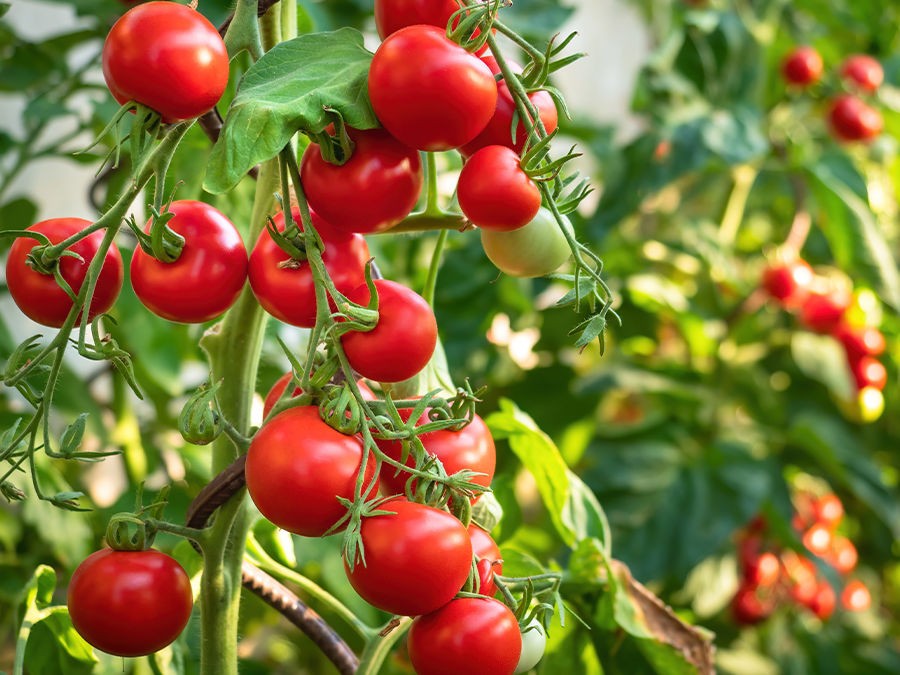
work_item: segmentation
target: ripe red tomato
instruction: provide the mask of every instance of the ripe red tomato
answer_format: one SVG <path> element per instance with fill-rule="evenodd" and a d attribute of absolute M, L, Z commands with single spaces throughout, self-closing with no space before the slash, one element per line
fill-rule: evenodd
<path fill-rule="evenodd" d="M 762 278 L 762 286 L 771 297 L 777 300 L 785 307 L 794 308 L 801 306 L 805 300 L 814 278 L 814 272 L 807 262 L 801 259 L 796 259 L 790 262 L 773 264 L 764 270 Z"/>
<path fill-rule="evenodd" d="M 745 562 L 743 572 L 743 576 L 747 583 L 751 584 L 757 587 L 769 587 L 774 585 L 779 580 L 781 573 L 781 564 L 777 556 L 771 552 L 767 551 L 762 553 L 757 557 Z"/>
<path fill-rule="evenodd" d="M 825 556 L 826 561 L 834 567 L 836 571 L 842 574 L 848 574 L 856 567 L 858 560 L 858 553 L 856 547 L 848 538 L 841 535 L 835 535 L 832 540 L 830 549 Z"/>
<path fill-rule="evenodd" d="M 522 649 L 522 639 L 515 615 L 502 603 L 494 599 L 465 597 L 455 599 L 436 611 L 416 618 L 411 625 L 408 637 L 408 646 L 411 661 L 417 675 L 457 675 L 462 672 L 471 675 L 513 675 Z"/>
<path fill-rule="evenodd" d="M 273 385 L 267 394 L 264 400 L 263 419 L 267 418 L 271 411 L 281 398 L 285 390 L 293 377 L 293 372 L 287 372 L 278 379 Z M 376 396 L 369 386 L 360 380 L 357 384 L 364 399 L 369 400 L 376 400 Z M 302 393 L 300 386 L 295 386 L 291 393 L 291 397 L 295 397 Z"/>
<path fill-rule="evenodd" d="M 542 206 L 535 217 L 526 225 L 513 231 L 480 230 L 483 249 L 490 260 L 501 271 L 515 277 L 534 277 L 547 275 L 557 270 L 570 256 L 571 250 L 567 241 L 551 213 Z M 567 228 L 571 230 L 571 225 L 565 220 Z"/>
<path fill-rule="evenodd" d="M 103 72 L 109 89 L 119 103 L 135 100 L 158 112 L 166 123 L 197 117 L 212 108 L 222 96 L 228 81 L 229 59 L 225 45 L 217 30 L 202 14 L 190 7 L 171 2 L 147 2 L 126 12 L 114 25 L 107 36 L 102 53 Z"/>
<path fill-rule="evenodd" d="M 782 562 L 789 584 L 790 595 L 797 602 L 805 605 L 812 601 L 818 587 L 816 566 L 810 559 L 790 551 L 782 554 Z"/>
<path fill-rule="evenodd" d="M 502 556 L 498 546 L 489 533 L 474 523 L 469 524 L 468 530 L 472 543 L 474 555 L 480 559 L 486 559 L 492 561 L 502 561 Z"/>
<path fill-rule="evenodd" d="M 58 284 L 53 276 L 39 273 L 27 265 L 27 256 L 39 241 L 29 237 L 17 237 L 11 246 L 6 264 L 6 281 L 9 292 L 18 307 L 32 320 L 43 325 L 57 328 L 63 325 L 73 305 L 72 300 Z M 95 287 L 88 314 L 89 319 L 108 311 L 115 302 L 121 289 L 124 275 L 122 258 L 114 243 L 106 253 Z M 60 257 L 58 263 L 61 274 L 74 293 L 78 293 L 85 279 L 88 267 L 98 251 L 104 235 L 103 231 L 96 231 L 70 246 L 68 250 L 81 256 L 82 260 L 69 256 Z M 38 222 L 26 229 L 45 235 L 53 245 L 59 243 L 90 225 L 89 221 L 78 218 L 56 218 Z"/>
<path fill-rule="evenodd" d="M 820 523 L 814 523 L 803 535 L 802 540 L 804 545 L 809 551 L 818 556 L 825 556 L 831 548 L 833 535 L 831 530 L 826 526 Z"/>
<path fill-rule="evenodd" d="M 468 219 L 480 228 L 502 231 L 514 230 L 526 225 L 536 216 L 541 205 L 541 194 L 536 183 L 522 170 L 519 157 L 514 150 L 504 146 L 492 145 L 480 149 L 468 159 L 463 167 L 458 180 L 457 193 L 460 208 Z"/>
<path fill-rule="evenodd" d="M 376 115 L 386 129 L 401 142 L 417 150 L 438 151 L 454 149 L 471 141 L 484 129 L 494 112 L 497 99 L 497 87 L 489 68 L 478 58 L 447 38 L 443 29 L 426 25 L 412 25 L 391 34 L 377 49 L 371 63 L 368 79 L 369 96 Z"/>
<path fill-rule="evenodd" d="M 479 579 L 479 585 L 478 592 L 483 595 L 488 596 L 493 596 L 497 589 L 494 577 L 496 563 L 486 559 L 477 560 L 476 569 Z M 497 571 L 498 575 L 501 572 Z"/>
<path fill-rule="evenodd" d="M 806 299 L 801 308 L 800 317 L 802 323 L 811 330 L 821 333 L 830 333 L 835 329 L 843 317 L 852 300 L 851 294 L 845 289 L 835 289 L 830 293 L 818 292 L 811 292 Z"/>
<path fill-rule="evenodd" d="M 793 85 L 804 87 L 811 85 L 818 81 L 822 74 L 824 65 L 821 56 L 812 46 L 800 46 L 791 51 L 782 62 L 781 72 L 786 82 Z"/>
<path fill-rule="evenodd" d="M 862 582 L 858 580 L 851 580 L 844 588 L 841 595 L 841 602 L 843 607 L 849 611 L 864 611 L 870 607 L 871 603 L 871 594 L 867 586 Z"/>
<path fill-rule="evenodd" d="M 814 500 L 812 504 L 812 508 L 816 521 L 832 530 L 836 528 L 842 520 L 844 513 L 844 509 L 841 501 L 834 493 L 829 493 L 821 496 Z"/>
<path fill-rule="evenodd" d="M 734 621 L 740 625 L 753 625 L 761 622 L 770 616 L 774 608 L 774 603 L 760 597 L 757 587 L 751 584 L 743 583 L 738 589 L 731 603 L 731 610 Z"/>
<path fill-rule="evenodd" d="M 335 227 L 348 232 L 373 233 L 388 230 L 408 215 L 415 206 L 421 191 L 423 175 L 418 152 L 399 142 L 382 128 L 364 131 L 349 130 L 349 134 L 355 145 L 353 153 L 347 162 L 340 166 L 324 161 L 318 144 L 309 144 L 303 155 L 301 165 L 301 180 L 310 206 Z"/>
<path fill-rule="evenodd" d="M 217 209 L 201 201 L 183 200 L 172 202 L 167 210 L 175 216 L 167 223 L 171 229 L 184 237 L 185 242 L 179 258 L 172 262 L 162 262 L 137 247 L 131 262 L 131 282 L 138 299 L 154 313 L 168 320 L 185 323 L 201 323 L 219 316 L 235 302 L 244 286 L 247 274 L 247 253 L 240 235 L 234 225 Z M 147 224 L 145 231 L 149 232 L 152 221 Z"/>
<path fill-rule="evenodd" d="M 460 431 L 442 430 L 427 433 L 419 436 L 427 452 L 440 460 L 449 475 L 465 469 L 484 474 L 473 478 L 472 482 L 486 487 L 490 485 L 495 470 L 496 456 L 495 445 L 489 430 L 481 417 L 476 414 L 471 422 Z M 391 494 L 403 494 L 409 474 L 385 463 L 381 469 L 381 481 L 385 491 Z M 401 441 L 378 440 L 378 445 L 386 455 L 400 462 L 403 450 Z M 417 427 L 429 421 L 426 412 L 417 423 Z M 416 465 L 411 455 L 406 459 L 406 465 L 412 467 Z M 409 409 L 404 409 L 408 419 Z"/>
<path fill-rule="evenodd" d="M 163 648 L 175 640 L 187 624 L 192 610 L 192 591 L 189 578 L 177 561 L 165 554 L 155 550 L 133 551 L 119 551 L 104 549 L 89 555 L 74 572 L 68 590 L 67 604 L 74 628 L 88 643 L 109 654 L 131 657 L 150 654 Z"/>
<path fill-rule="evenodd" d="M 883 353 L 886 347 L 886 341 L 883 333 L 877 328 L 873 326 L 864 326 L 858 327 L 843 321 L 835 330 L 834 335 L 843 345 L 850 359 L 866 356 L 877 356 Z"/>
<path fill-rule="evenodd" d="M 887 382 L 887 370 L 883 363 L 876 358 L 865 354 L 857 359 L 848 358 L 851 372 L 858 389 L 862 389 L 868 387 L 872 387 L 879 390 L 883 390 Z"/>
<path fill-rule="evenodd" d="M 350 583 L 360 596 L 375 607 L 394 614 L 414 616 L 434 611 L 449 602 L 465 583 L 472 565 L 472 545 L 466 529 L 459 520 L 447 512 L 401 498 L 396 498 L 386 502 L 380 507 L 395 514 L 366 517 L 361 524 L 361 536 L 366 562 L 357 561 L 351 572 L 345 559 L 345 566 Z"/>
<path fill-rule="evenodd" d="M 820 580 L 812 597 L 807 603 L 804 603 L 818 618 L 824 621 L 830 618 L 834 611 L 836 603 L 836 595 L 832 586 L 826 580 Z"/>
<path fill-rule="evenodd" d="M 268 230 L 263 230 L 249 257 L 248 275 L 251 288 L 258 301 L 269 314 L 286 323 L 302 327 L 311 327 L 315 325 L 316 308 L 315 289 L 311 271 L 307 262 L 294 260 L 273 240 Z M 317 214 L 312 213 L 312 224 L 321 236 L 325 245 L 323 260 L 331 278 L 340 292 L 346 293 L 365 280 L 365 264 L 370 257 L 368 247 L 362 235 L 343 233 L 335 229 Z M 273 220 L 278 230 L 283 232 L 285 224 L 283 212 L 276 215 Z M 301 228 L 299 209 L 292 210 L 293 219 Z"/>
<path fill-rule="evenodd" d="M 841 75 L 845 81 L 851 83 L 863 91 L 874 92 L 881 86 L 884 76 L 883 68 L 879 61 L 869 55 L 861 54 L 848 56 L 841 68 Z"/>
<path fill-rule="evenodd" d="M 521 154 L 527 138 L 527 128 L 519 118 L 516 123 L 515 137 L 512 132 L 513 121 L 516 111 L 515 103 L 505 80 L 501 79 L 497 83 L 497 102 L 495 110 L 485 129 L 473 140 L 459 149 L 466 156 L 473 155 L 477 150 L 490 145 L 500 145 L 513 148 L 517 154 Z M 545 130 L 549 134 L 558 127 L 558 111 L 550 94 L 542 90 L 528 93 L 528 98 L 537 109 Z M 500 75 L 500 69 L 494 56 L 487 55 L 480 57 L 495 76 Z M 518 74 L 522 69 L 518 64 L 510 63 L 513 70 Z"/>
<path fill-rule="evenodd" d="M 282 529 L 304 536 L 322 536 L 346 513 L 346 509 L 336 498 L 341 497 L 352 500 L 363 455 L 363 445 L 358 437 L 344 435 L 322 421 L 316 406 L 298 406 L 281 412 L 265 424 L 252 439 L 247 455 L 245 474 L 248 492 L 263 516 Z M 370 452 L 365 471 L 365 486 L 375 481 L 375 459 Z"/>
<path fill-rule="evenodd" d="M 883 120 L 880 112 L 855 96 L 849 95 L 838 96 L 831 104 L 828 113 L 830 127 L 834 136 L 840 141 L 848 142 L 859 141 L 869 141 L 881 133 L 883 126 Z"/>
<path fill-rule="evenodd" d="M 375 0 L 374 10 L 376 26 L 379 36 L 383 39 L 404 27 L 420 24 L 436 26 L 445 30 L 452 14 L 462 7 L 457 0 Z"/>
<path fill-rule="evenodd" d="M 424 299 L 413 291 L 398 283 L 382 279 L 374 281 L 379 300 L 379 321 L 372 330 L 365 332 L 352 331 L 341 336 L 341 342 L 349 363 L 359 375 L 370 380 L 381 382 L 396 382 L 409 379 L 423 369 L 433 354 L 437 339 L 437 323 L 432 309 Z M 365 307 L 370 297 L 368 286 L 364 283 L 345 295 L 352 301 Z"/>

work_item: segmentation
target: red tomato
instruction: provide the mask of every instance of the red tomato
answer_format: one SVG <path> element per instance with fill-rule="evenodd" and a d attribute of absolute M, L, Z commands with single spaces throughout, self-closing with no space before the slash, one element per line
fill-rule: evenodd
<path fill-rule="evenodd" d="M 472 562 L 472 545 L 466 529 L 459 520 L 447 512 L 401 498 L 386 501 L 380 508 L 395 514 L 368 517 L 363 520 L 360 531 L 366 561 L 357 561 L 352 571 L 344 561 L 350 583 L 360 596 L 375 607 L 394 614 L 414 616 L 434 611 L 449 602 L 466 583 Z"/>
<path fill-rule="evenodd" d="M 809 264 L 799 258 L 790 262 L 773 264 L 764 270 L 762 278 L 762 286 L 771 297 L 777 300 L 786 307 L 793 308 L 801 306 L 805 300 L 814 278 L 814 273 Z"/>
<path fill-rule="evenodd" d="M 185 243 L 179 256 L 174 262 L 162 262 L 137 247 L 131 262 L 131 283 L 140 301 L 154 313 L 168 320 L 185 323 L 201 323 L 219 316 L 235 302 L 244 286 L 247 274 L 247 253 L 240 235 L 233 224 L 217 209 L 201 201 L 183 200 L 171 202 L 168 210 L 175 215 L 167 224 L 171 229 L 184 237 Z M 144 230 L 149 232 L 151 223 Z"/>
<path fill-rule="evenodd" d="M 884 76 L 883 68 L 879 61 L 869 55 L 861 54 L 848 56 L 841 68 L 841 75 L 845 81 L 851 83 L 863 91 L 874 92 L 881 86 Z"/>
<path fill-rule="evenodd" d="M 781 71 L 785 80 L 790 84 L 802 87 L 812 85 L 820 79 L 824 67 L 822 58 L 814 48 L 809 46 L 802 46 L 796 48 L 788 54 L 782 63 Z"/>
<path fill-rule="evenodd" d="M 862 389 L 866 387 L 873 387 L 879 390 L 883 390 L 887 382 L 887 370 L 883 363 L 874 357 L 865 355 L 856 359 L 848 358 L 851 371 L 858 389 Z"/>
<path fill-rule="evenodd" d="M 814 292 L 810 293 L 801 307 L 800 318 L 802 323 L 811 330 L 821 333 L 830 333 L 836 328 L 843 317 L 852 300 L 850 293 L 843 289 L 836 289 L 830 293 Z"/>
<path fill-rule="evenodd" d="M 421 191 L 423 175 L 418 152 L 402 144 L 381 128 L 365 131 L 350 130 L 350 137 L 355 143 L 353 154 L 347 162 L 340 166 L 324 161 L 318 144 L 310 144 L 304 152 L 301 164 L 301 180 L 310 206 L 335 227 L 349 232 L 372 233 L 388 230 L 408 215 L 415 206 Z"/>
<path fill-rule="evenodd" d="M 856 547 L 848 538 L 841 535 L 835 535 L 832 540 L 830 548 L 825 557 L 826 561 L 834 567 L 836 571 L 842 574 L 848 574 L 856 567 L 858 560 L 858 553 Z"/>
<path fill-rule="evenodd" d="M 522 640 L 515 615 L 502 603 L 494 599 L 465 597 L 455 599 L 436 611 L 416 618 L 411 625 L 408 637 L 410 659 L 417 675 L 511 675 L 515 671 L 522 648 Z"/>
<path fill-rule="evenodd" d="M 841 595 L 841 602 L 844 608 L 850 611 L 864 611 L 870 607 L 871 603 L 871 594 L 867 586 L 862 582 L 858 580 L 851 580 L 844 588 Z"/>
<path fill-rule="evenodd" d="M 293 372 L 288 372 L 281 376 L 273 385 L 267 394 L 264 400 L 263 419 L 265 419 L 284 394 L 286 388 L 293 378 Z M 357 384 L 364 399 L 369 400 L 376 400 L 376 396 L 369 386 L 360 380 Z M 302 393 L 300 386 L 295 386 L 291 393 L 291 397 L 295 397 Z"/>
<path fill-rule="evenodd" d="M 831 130 L 836 139 L 846 142 L 859 141 L 869 141 L 881 133 L 883 126 L 881 113 L 858 98 L 850 95 L 842 95 L 833 100 L 828 111 L 828 116 Z"/>
<path fill-rule="evenodd" d="M 294 260 L 274 242 L 268 230 L 263 230 L 250 255 L 248 273 L 251 288 L 258 301 L 269 314 L 286 323 L 302 327 L 311 327 L 315 325 L 316 308 L 315 289 L 311 271 L 307 262 Z M 368 246 L 361 235 L 341 233 L 316 214 L 312 212 L 312 223 L 324 242 L 323 260 L 331 278 L 340 292 L 346 293 L 365 280 L 365 264 L 370 257 Z M 272 218 L 278 230 L 283 232 L 285 224 L 283 211 Z M 292 210 L 294 220 L 301 228 L 299 209 Z"/>
<path fill-rule="evenodd" d="M 440 460 L 449 475 L 465 469 L 485 474 L 473 477 L 472 482 L 488 487 L 493 477 L 496 461 L 495 445 L 489 430 L 481 417 L 476 414 L 471 422 L 459 431 L 441 430 L 427 433 L 419 436 L 427 452 Z M 409 474 L 385 463 L 381 470 L 382 487 L 390 494 L 403 494 Z M 379 440 L 378 445 L 385 454 L 394 459 L 400 461 L 403 449 L 400 441 Z M 417 423 L 417 427 L 429 421 L 426 411 Z M 414 467 L 416 462 L 410 454 L 405 462 L 407 466 Z M 407 420 L 411 409 L 405 409 L 401 414 L 405 412 Z"/>
<path fill-rule="evenodd" d="M 541 205 L 541 193 L 536 183 L 522 170 L 519 157 L 514 150 L 504 146 L 492 145 L 480 149 L 468 159 L 463 167 L 458 180 L 457 193 L 460 208 L 468 219 L 480 228 L 502 231 L 514 230 L 525 226 L 536 216 Z"/>
<path fill-rule="evenodd" d="M 69 585 L 67 602 L 70 616 L 75 629 L 88 643 L 109 654 L 131 657 L 150 654 L 163 648 L 175 640 L 187 624 L 192 610 L 192 591 L 189 578 L 179 563 L 169 556 L 156 550 L 133 551 L 119 551 L 104 549 L 89 555 L 76 569 Z"/>
<path fill-rule="evenodd" d="M 857 327 L 843 321 L 835 330 L 835 336 L 843 345 L 850 359 L 866 356 L 877 356 L 883 353 L 886 347 L 886 341 L 883 333 L 877 328 L 873 326 L 867 326 Z"/>
<path fill-rule="evenodd" d="M 228 81 L 229 59 L 225 45 L 216 28 L 201 14 L 193 8 L 172 2 L 149 2 L 129 10 L 114 25 L 107 36 L 102 53 L 103 72 L 109 89 L 119 103 L 135 100 L 158 112 L 166 123 L 197 117 L 212 108 L 222 96 Z"/>
<path fill-rule="evenodd" d="M 844 510 L 841 500 L 834 493 L 828 493 L 814 500 L 812 504 L 812 508 L 816 521 L 832 530 L 836 528 L 843 518 Z"/>
<path fill-rule="evenodd" d="M 818 618 L 824 621 L 830 618 L 834 611 L 836 603 L 836 597 L 835 592 L 831 585 L 825 580 L 820 580 L 811 599 L 805 604 Z"/>
<path fill-rule="evenodd" d="M 820 523 L 815 523 L 803 535 L 802 540 L 804 545 L 809 551 L 818 556 L 825 556 L 831 547 L 833 535 L 830 528 Z"/>
<path fill-rule="evenodd" d="M 352 500 L 363 455 L 363 445 L 358 437 L 344 435 L 322 421 L 316 406 L 298 406 L 281 412 L 263 426 L 253 438 L 247 454 L 245 474 L 248 492 L 263 516 L 282 529 L 304 536 L 322 536 L 346 513 L 346 509 L 336 498 L 341 497 Z M 375 479 L 375 459 L 370 452 L 365 471 L 365 483 L 368 487 Z"/>
<path fill-rule="evenodd" d="M 744 583 L 739 588 L 731 602 L 731 610 L 734 621 L 740 625 L 753 625 L 761 622 L 770 616 L 774 608 L 774 603 L 761 598 L 755 585 Z"/>
<path fill-rule="evenodd" d="M 521 154 L 527 138 L 527 128 L 518 118 L 514 137 L 512 131 L 516 107 L 508 86 L 505 80 L 501 79 L 497 83 L 497 102 L 495 110 L 485 129 L 473 140 L 459 149 L 465 156 L 470 156 L 480 149 L 492 145 L 500 145 L 513 148 L 517 154 Z M 541 90 L 527 94 L 529 99 L 537 109 L 545 130 L 549 134 L 558 127 L 558 114 L 555 103 L 548 92 Z M 500 74 L 500 69 L 494 56 L 486 55 L 481 58 L 495 76 Z M 522 70 L 518 64 L 509 63 L 517 74 Z"/>
<path fill-rule="evenodd" d="M 474 555 L 480 559 L 487 559 L 491 561 L 502 561 L 500 549 L 489 533 L 474 523 L 469 524 L 468 530 L 472 543 Z"/>
<path fill-rule="evenodd" d="M 494 577 L 496 563 L 486 559 L 479 559 L 477 563 L 476 567 L 479 578 L 479 587 L 478 592 L 483 595 L 488 596 L 493 596 L 497 589 Z M 500 573 L 497 569 L 498 575 Z"/>
<path fill-rule="evenodd" d="M 430 25 L 445 29 L 453 13 L 461 8 L 459 0 L 375 0 L 374 10 L 376 26 L 379 36 L 384 39 L 393 33 L 408 26 L 419 24 Z"/>
<path fill-rule="evenodd" d="M 790 551 L 782 554 L 782 564 L 788 579 L 791 597 L 797 602 L 805 605 L 812 601 L 818 587 L 816 566 L 810 559 Z"/>
<path fill-rule="evenodd" d="M 398 283 L 378 278 L 374 283 L 379 297 L 379 321 L 372 330 L 365 332 L 354 331 L 341 336 L 342 345 L 350 365 L 364 378 L 380 382 L 396 382 L 409 379 L 423 369 L 433 354 L 437 339 L 437 323 L 432 309 L 424 299 L 413 291 Z M 370 297 L 368 286 L 364 283 L 345 295 L 351 300 L 365 307 Z"/>
<path fill-rule="evenodd" d="M 771 552 L 767 551 L 762 553 L 757 557 L 746 562 L 743 571 L 743 576 L 746 582 L 757 587 L 768 587 L 772 586 L 779 580 L 781 572 L 781 564 L 777 556 Z"/>
<path fill-rule="evenodd" d="M 6 281 L 9 292 L 18 307 L 32 320 L 43 325 L 57 328 L 63 325 L 73 305 L 72 300 L 58 284 L 53 276 L 39 273 L 27 265 L 27 256 L 39 242 L 31 237 L 20 237 L 15 239 L 10 249 L 6 264 Z M 115 302 L 121 289 L 124 275 L 122 258 L 114 243 L 106 253 L 95 287 L 88 314 L 89 319 L 108 311 Z M 68 250 L 81 256 L 82 260 L 69 256 L 59 258 L 58 263 L 62 278 L 68 283 L 74 293 L 78 293 L 85 279 L 88 267 L 98 251 L 104 236 L 104 231 L 96 231 L 70 246 Z M 58 218 L 41 221 L 26 229 L 44 234 L 53 245 L 59 243 L 90 225 L 89 221 L 78 218 Z"/>
<path fill-rule="evenodd" d="M 484 129 L 494 112 L 497 100 L 497 87 L 489 68 L 478 58 L 447 38 L 444 31 L 434 26 L 412 25 L 393 33 L 377 49 L 371 63 L 368 79 L 369 96 L 376 115 L 386 129 L 401 142 L 417 150 L 438 151 L 454 149 L 471 141 Z"/>

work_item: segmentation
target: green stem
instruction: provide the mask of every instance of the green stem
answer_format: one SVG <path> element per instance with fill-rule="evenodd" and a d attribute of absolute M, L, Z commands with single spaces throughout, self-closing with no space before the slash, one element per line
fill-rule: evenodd
<path fill-rule="evenodd" d="M 442 259 L 442 255 L 448 236 L 448 230 L 441 230 L 435 245 L 430 262 L 428 274 L 423 290 L 422 297 L 427 301 L 429 305 L 433 306 L 438 273 Z"/>
<path fill-rule="evenodd" d="M 388 634 L 381 636 L 379 631 L 379 636 L 368 643 L 361 656 L 360 663 L 355 675 L 377 675 L 380 671 L 385 659 L 391 652 L 395 644 L 406 634 L 413 620 L 411 617 L 401 617 L 394 620 L 396 624 Z"/>
<path fill-rule="evenodd" d="M 459 213 L 441 212 L 433 214 L 423 212 L 412 214 L 393 227 L 386 231 L 385 234 L 390 234 L 444 230 L 455 230 L 460 231 L 466 228 L 468 223 L 467 219 Z"/>
<path fill-rule="evenodd" d="M 734 168 L 732 174 L 734 183 L 723 213 L 719 234 L 719 239 L 721 243 L 729 246 L 733 245 L 744 216 L 747 203 L 752 187 L 758 174 L 757 168 L 746 165 L 741 165 Z"/>

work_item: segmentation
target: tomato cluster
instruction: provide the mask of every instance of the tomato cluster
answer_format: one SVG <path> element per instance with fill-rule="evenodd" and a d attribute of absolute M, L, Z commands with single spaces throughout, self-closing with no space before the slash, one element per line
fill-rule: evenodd
<path fill-rule="evenodd" d="M 881 63 L 869 55 L 855 54 L 846 58 L 839 70 L 840 78 L 847 91 L 830 97 L 827 107 L 827 119 L 831 132 L 836 139 L 843 142 L 870 141 L 882 133 L 883 121 L 880 111 L 865 99 L 876 93 L 883 81 L 884 75 Z M 824 72 L 824 62 L 817 50 L 810 46 L 798 46 L 788 53 L 782 62 L 781 72 L 784 79 L 789 85 L 806 89 L 819 82 Z"/>
<path fill-rule="evenodd" d="M 854 388 L 854 394 L 850 401 L 840 402 L 851 418 L 860 421 L 872 421 L 880 416 L 884 404 L 882 392 L 887 382 L 887 369 L 877 357 L 885 351 L 886 345 L 885 337 L 878 327 L 869 323 L 867 317 L 853 310 L 854 296 L 848 284 L 841 279 L 818 277 L 806 261 L 799 258 L 773 263 L 764 270 L 761 282 L 766 292 L 784 308 L 797 314 L 802 325 L 815 332 L 831 335 L 842 345 Z"/>
<path fill-rule="evenodd" d="M 757 517 L 738 537 L 738 559 L 741 581 L 731 604 L 732 615 L 738 624 L 751 625 L 765 620 L 780 606 L 793 604 L 806 608 L 821 620 L 830 619 L 838 601 L 834 587 L 819 571 L 816 560 L 829 566 L 845 578 L 855 570 L 858 558 L 857 550 L 851 540 L 837 531 L 842 522 L 844 514 L 843 504 L 834 493 L 826 493 L 818 496 L 808 492 L 800 492 L 797 497 L 793 524 L 811 557 L 793 550 L 782 548 L 767 538 L 765 518 Z M 842 605 L 847 611 L 864 611 L 871 604 L 871 595 L 864 583 L 856 578 L 845 581 L 840 597 Z"/>

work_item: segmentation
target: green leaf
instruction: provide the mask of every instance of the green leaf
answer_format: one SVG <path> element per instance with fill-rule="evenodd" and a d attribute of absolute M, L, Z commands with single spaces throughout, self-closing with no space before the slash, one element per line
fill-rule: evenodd
<path fill-rule="evenodd" d="M 841 344 L 832 337 L 799 331 L 792 335 L 791 350 L 794 361 L 808 378 L 824 383 L 834 395 L 843 400 L 854 399 L 855 385 L 846 362 L 846 353 Z"/>
<path fill-rule="evenodd" d="M 88 675 L 93 672 L 97 659 L 91 646 L 80 637 L 72 625 L 71 620 L 65 607 L 57 607 L 33 626 L 25 651 L 25 670 L 32 675 L 58 675 L 62 673 L 69 675 Z"/>
<path fill-rule="evenodd" d="M 29 199 L 22 197 L 10 200 L 0 207 L 0 231 L 25 229 L 34 223 L 37 213 L 37 206 Z M 13 237 L 0 237 L 0 254 L 12 245 Z M 4 153 L 0 147 L 0 156 Z M 0 138 L 0 146 L 2 146 L 2 138 Z"/>
<path fill-rule="evenodd" d="M 332 121 L 326 110 L 338 111 L 349 126 L 360 129 L 373 128 L 379 126 L 368 99 L 367 76 L 372 54 L 364 48 L 362 34 L 353 29 L 345 28 L 333 32 L 308 34 L 276 45 L 247 71 L 228 112 L 221 135 L 212 152 L 204 186 L 209 191 L 216 194 L 225 192 L 234 187 L 253 166 L 276 156 L 297 131 L 319 133 Z"/>

